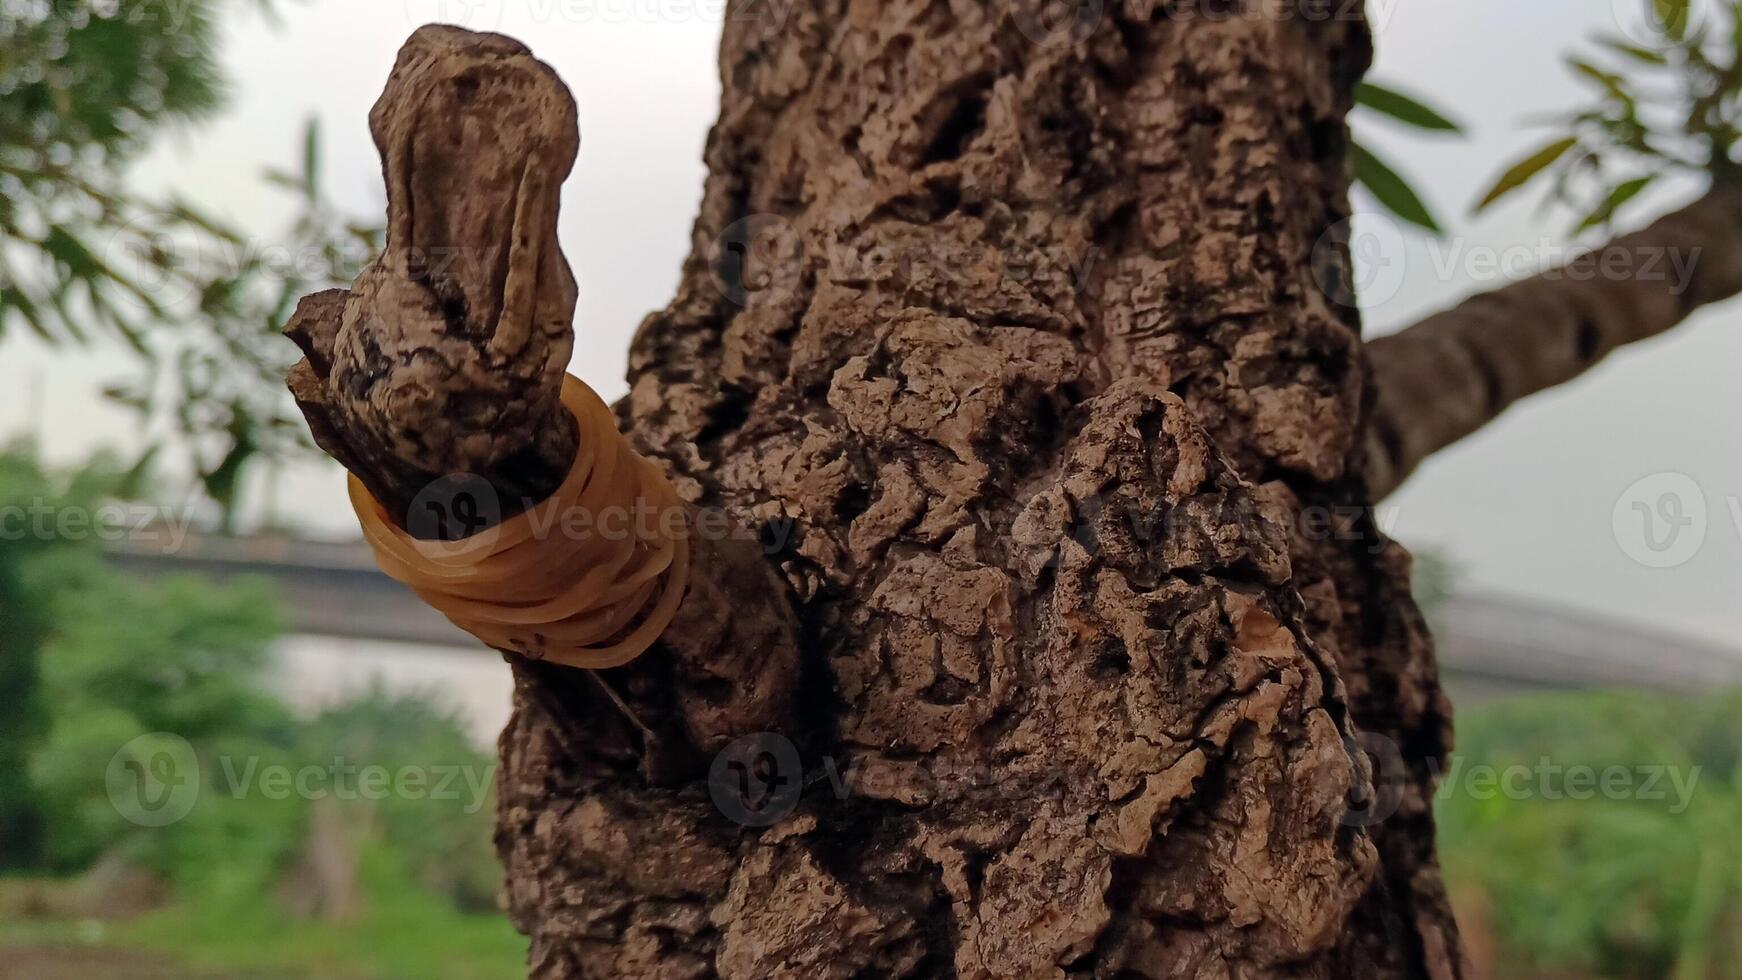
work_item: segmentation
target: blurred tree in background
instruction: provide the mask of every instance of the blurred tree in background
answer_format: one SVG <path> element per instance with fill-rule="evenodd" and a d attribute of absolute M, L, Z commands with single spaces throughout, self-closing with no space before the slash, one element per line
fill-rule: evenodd
<path fill-rule="evenodd" d="M 168 731 L 196 741 L 241 733 L 288 736 L 292 717 L 259 683 L 269 644 L 281 628 L 274 598 L 262 583 L 223 587 L 189 578 L 147 583 L 126 576 L 104 562 L 99 545 L 115 528 L 104 528 L 103 515 L 123 479 L 115 466 L 98 461 L 57 479 L 37 466 L 28 448 L 0 453 L 0 512 L 7 517 L 0 557 L 0 583 L 7 590 L 0 661 L 9 677 L 0 746 L 9 791 L 0 797 L 0 821 L 22 832 L 8 841 L 5 866 L 67 872 L 81 870 L 124 839 L 129 828 L 108 798 L 101 774 L 118 748 L 142 733 Z M 79 533 L 43 534 L 43 529 L 75 526 L 58 518 L 77 513 Z"/>
<path fill-rule="evenodd" d="M 1492 942 L 1496 975 L 1508 977 L 1571 976 L 1692 980 L 1742 979 L 1742 697 L 1732 694 L 1694 701 L 1639 693 L 1579 693 L 1523 698 L 1463 711 L 1456 752 L 1440 795 L 1438 814 L 1446 872 L 1461 898 L 1463 925 L 1477 948 Z M 1512 784 L 1487 782 L 1508 769 L 1517 775 Z"/>
<path fill-rule="evenodd" d="M 278 332 L 299 295 L 353 277 L 380 244 L 378 229 L 346 220 L 321 193 L 319 130 L 307 125 L 295 165 L 262 173 L 262 187 L 290 195 L 291 217 L 282 229 L 240 231 L 183 196 L 141 192 L 129 169 L 166 136 L 211 121 L 226 99 L 219 47 L 225 17 L 274 14 L 271 0 L 0 0 L 0 341 L 26 336 L 59 348 L 118 344 L 136 357 L 138 373 L 108 387 L 108 397 L 138 413 L 141 434 L 122 458 L 104 458 L 60 475 L 45 470 L 28 444 L 0 452 L 0 874 L 0 946 L 9 927 L 55 931 L 57 920 L 116 914 L 115 873 L 153 881 L 153 911 L 106 934 L 121 945 L 172 949 L 189 964 L 220 971 L 270 966 L 311 975 L 512 976 L 525 948 L 494 907 L 498 874 L 490 846 L 490 756 L 472 745 L 461 719 L 428 699 L 375 691 L 308 717 L 271 692 L 269 648 L 283 624 L 265 584 L 219 585 L 191 578 L 139 582 L 104 563 L 102 516 L 115 501 L 156 499 L 166 486 L 151 475 L 170 452 L 191 456 L 197 486 L 233 523 L 243 475 L 252 465 L 302 451 L 308 443 L 281 381 L 295 350 Z M 104 773 L 135 739 L 152 732 L 186 740 L 198 757 L 199 801 L 184 819 L 156 829 L 130 823 L 111 798 Z M 374 798 L 339 783 L 281 797 L 261 790 L 261 771 L 340 773 L 348 766 L 470 774 L 454 791 Z M 58 516 L 75 515 L 80 534 L 63 533 Z"/>
<path fill-rule="evenodd" d="M 229 523 L 234 520 L 242 475 L 250 463 L 303 451 L 309 442 L 281 384 L 291 351 L 278 332 L 300 294 L 333 283 L 350 281 L 380 242 L 378 228 L 348 221 L 323 199 L 319 179 L 320 133 L 309 123 L 297 171 L 270 171 L 263 179 L 293 194 L 298 212 L 288 227 L 269 237 L 242 233 L 175 193 L 154 198 L 128 185 L 127 171 L 163 134 L 208 120 L 222 106 L 225 86 L 218 58 L 220 15 L 247 8 L 272 17 L 271 0 L 8 0 L 0 29 L 0 336 L 22 328 L 50 345 L 120 340 L 139 357 L 139 374 L 107 389 L 110 398 L 138 412 L 147 434 L 132 463 L 147 467 L 167 441 L 191 453 L 199 485 Z"/>
<path fill-rule="evenodd" d="M 9 942 L 5 927 L 36 916 L 49 920 L 148 914 L 117 927 L 114 941 L 167 950 L 213 970 L 302 967 L 308 975 L 346 975 L 367 965 L 373 977 L 512 976 L 524 946 L 495 908 L 499 871 L 490 845 L 493 758 L 473 743 L 461 718 L 432 699 L 373 689 L 312 715 L 299 714 L 271 692 L 269 646 L 283 628 L 275 599 L 264 582 L 221 585 L 189 577 L 142 581 L 107 565 L 99 545 L 120 529 L 103 522 L 126 483 L 120 466 L 100 461 L 59 476 L 41 469 L 27 446 L 0 453 L 0 759 L 0 874 L 30 878 L 0 881 L 0 948 Z M 138 738 L 155 733 L 186 741 L 197 759 L 198 798 L 188 815 L 166 826 L 137 826 L 116 804 L 106 773 Z M 394 777 L 416 771 L 416 792 L 370 790 L 361 773 L 366 767 Z M 148 903 L 131 906 L 137 887 L 107 894 L 117 879 L 147 883 Z M 292 792 L 275 792 L 263 780 L 272 770 L 294 776 Z"/>

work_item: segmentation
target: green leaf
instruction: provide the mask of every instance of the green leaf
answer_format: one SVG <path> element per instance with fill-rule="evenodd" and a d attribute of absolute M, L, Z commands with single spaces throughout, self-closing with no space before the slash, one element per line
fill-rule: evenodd
<path fill-rule="evenodd" d="M 15 312 L 40 340 L 52 346 L 60 341 L 45 321 L 38 305 L 20 288 L 8 286 L 0 286 L 0 315 L 10 311 Z"/>
<path fill-rule="evenodd" d="M 228 242 L 239 243 L 243 242 L 243 235 L 237 230 L 227 226 L 215 218 L 201 211 L 191 204 L 179 198 L 172 198 L 164 211 L 164 215 L 177 221 L 192 225 Z"/>
<path fill-rule="evenodd" d="M 1651 0 L 1652 11 L 1656 23 L 1668 37 L 1679 40 L 1685 37 L 1690 18 L 1690 0 Z"/>
<path fill-rule="evenodd" d="M 39 244 L 43 251 L 63 267 L 65 275 L 71 278 L 88 279 L 100 271 L 100 264 L 88 248 L 73 231 L 63 226 L 56 225 L 49 228 L 46 235 Z"/>
<path fill-rule="evenodd" d="M 1368 81 L 1361 84 L 1357 90 L 1356 99 L 1358 104 L 1409 125 L 1426 130 L 1449 132 L 1462 134 L 1462 127 L 1439 112 L 1425 105 L 1418 100 L 1394 89 Z"/>
<path fill-rule="evenodd" d="M 1574 230 L 1574 234 L 1578 234 L 1597 226 L 1606 224 L 1611 221 L 1619 209 L 1639 194 L 1657 178 L 1655 174 L 1628 181 L 1613 189 L 1603 202 L 1589 214 L 1582 221 Z"/>
<path fill-rule="evenodd" d="M 1630 106 L 1636 101 L 1627 88 L 1626 80 L 1619 75 L 1602 70 L 1579 58 L 1569 57 L 1566 62 L 1572 70 L 1594 81 L 1610 94 Z"/>
<path fill-rule="evenodd" d="M 319 178 L 320 132 L 318 119 L 310 117 L 305 128 L 303 154 L 303 185 L 308 200 L 312 203 L 319 199 Z"/>
<path fill-rule="evenodd" d="M 1352 146 L 1354 161 L 1354 180 L 1369 190 L 1383 207 L 1398 218 L 1437 234 L 1441 231 L 1440 226 L 1426 205 L 1403 177 L 1388 165 L 1358 143 Z"/>
<path fill-rule="evenodd" d="M 268 168 L 263 171 L 263 179 L 269 183 L 294 192 L 298 194 L 306 194 L 307 190 L 303 179 L 292 175 L 275 168 Z"/>
<path fill-rule="evenodd" d="M 1596 43 L 1618 54 L 1642 63 L 1657 66 L 1668 65 L 1668 59 L 1664 54 L 1644 47 L 1628 43 L 1616 38 L 1601 37 L 1596 39 Z"/>
<path fill-rule="evenodd" d="M 1567 137 L 1555 141 L 1534 152 L 1507 170 L 1491 188 L 1474 209 L 1474 213 L 1479 213 L 1506 195 L 1514 191 L 1551 166 L 1579 143 L 1576 137 Z"/>

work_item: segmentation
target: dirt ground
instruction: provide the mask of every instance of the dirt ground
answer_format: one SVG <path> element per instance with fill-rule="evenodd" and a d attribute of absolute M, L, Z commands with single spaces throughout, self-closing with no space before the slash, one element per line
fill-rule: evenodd
<path fill-rule="evenodd" d="M 194 973 L 169 958 L 156 954 L 123 950 L 41 946 L 0 948 L 0 980 L 177 980 L 279 980 L 259 974 L 228 974 Z"/>

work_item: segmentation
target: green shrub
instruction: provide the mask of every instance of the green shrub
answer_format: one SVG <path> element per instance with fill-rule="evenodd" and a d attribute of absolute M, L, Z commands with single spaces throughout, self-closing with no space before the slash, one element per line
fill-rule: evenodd
<path fill-rule="evenodd" d="M 1453 884 L 1483 896 L 1505 967 L 1521 976 L 1571 972 L 1591 977 L 1742 978 L 1742 770 L 1742 698 L 1735 695 L 1692 701 L 1638 694 L 1564 694 L 1523 699 L 1464 712 L 1459 719 L 1459 748 L 1438 808 L 1444 867 Z M 1530 771 L 1519 792 L 1480 790 L 1471 775 L 1478 766 Z M 1601 779 L 1606 771 L 1630 774 L 1610 790 L 1569 782 L 1577 766 Z"/>

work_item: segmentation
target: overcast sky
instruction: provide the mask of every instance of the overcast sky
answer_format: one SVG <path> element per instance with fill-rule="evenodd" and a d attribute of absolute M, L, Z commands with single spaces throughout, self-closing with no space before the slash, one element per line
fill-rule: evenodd
<path fill-rule="evenodd" d="M 297 160 L 302 120 L 316 115 L 324 125 L 324 175 L 333 198 L 357 214 L 378 214 L 384 202 L 365 117 L 407 32 L 419 22 L 462 19 L 520 37 L 565 78 L 578 100 L 583 138 L 579 164 L 565 191 L 561 237 L 581 285 L 574 370 L 608 398 L 622 393 L 627 340 L 644 313 L 665 304 L 675 285 L 703 175 L 700 146 L 716 111 L 719 0 L 313 0 L 286 6 L 281 27 L 251 15 L 231 18 L 224 55 L 236 87 L 222 119 L 164 144 L 133 177 L 144 188 L 174 187 L 244 227 L 270 233 L 285 215 L 286 201 L 260 181 L 261 170 Z M 1666 338 L 1629 348 L 1572 385 L 1531 400 L 1426 466 L 1382 507 L 1390 531 L 1409 545 L 1438 548 L 1462 566 L 1464 586 L 1541 598 L 1742 645 L 1742 459 L 1736 374 L 1742 363 L 1741 301 L 1706 312 Z M 1363 221 L 1372 292 L 1363 299 L 1370 333 L 1393 331 L 1463 296 L 1501 284 L 1485 263 L 1491 257 L 1550 262 L 1564 245 L 1565 214 L 1540 214 L 1524 199 L 1472 220 L 1467 207 L 1502 165 L 1543 138 L 1522 120 L 1570 105 L 1580 97 L 1560 63 L 1560 55 L 1616 21 L 1609 0 L 1466 0 L 1458 4 L 1372 0 L 1379 55 L 1374 78 L 1425 94 L 1471 128 L 1464 140 L 1429 139 L 1364 119 L 1356 131 L 1410 175 L 1451 227 L 1443 240 L 1394 233 L 1381 222 Z M 131 368 L 119 353 L 47 352 L 16 330 L 0 342 L 0 437 L 35 426 L 63 462 L 131 438 L 131 417 L 100 403 L 98 388 Z M 336 467 L 309 465 L 279 476 L 272 502 L 280 516 L 321 534 L 345 534 L 354 528 Z M 1691 521 L 1667 550 L 1652 550 L 1643 538 L 1648 514 Z M 1687 199 L 1697 188 L 1665 187 L 1630 216 L 1633 223 Z M 1671 527 L 1653 527 L 1663 548 Z"/>

